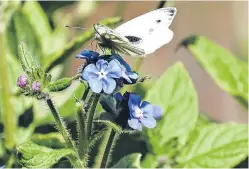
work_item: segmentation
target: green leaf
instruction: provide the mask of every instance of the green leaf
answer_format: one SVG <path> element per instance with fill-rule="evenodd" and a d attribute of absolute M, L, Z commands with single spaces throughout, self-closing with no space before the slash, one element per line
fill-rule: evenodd
<path fill-rule="evenodd" d="M 172 139 L 177 138 L 180 144 L 183 145 L 186 143 L 188 135 L 194 127 L 196 123 L 198 115 L 198 109 L 197 96 L 194 87 L 190 78 L 182 63 L 179 62 L 175 64 L 166 71 L 156 83 L 148 92 L 145 100 L 149 101 L 152 105 L 160 105 L 163 110 L 164 114 L 162 118 L 158 122 L 157 127 L 154 129 L 148 130 L 148 135 L 150 139 L 155 152 L 160 153 L 164 152 L 165 143 Z"/>
<path fill-rule="evenodd" d="M 187 46 L 190 51 L 197 60 L 202 66 L 208 74 L 212 77 L 219 87 L 233 96 L 241 103 L 246 107 L 248 107 L 248 64 L 238 59 L 234 56 L 228 51 L 224 48 L 205 37 L 201 36 L 192 36 L 186 39 L 181 43 L 185 46 Z"/>
<path fill-rule="evenodd" d="M 41 47 L 33 29 L 31 25 L 21 10 L 18 10 L 13 16 L 13 21 L 15 29 L 14 34 L 15 32 L 16 40 L 15 42 L 11 41 L 13 39 L 9 39 L 9 43 L 14 43 L 16 42 L 16 47 L 20 42 L 24 42 L 28 45 L 29 51 L 31 55 L 36 57 L 36 59 L 39 59 L 42 54 L 41 53 Z M 16 52 L 12 54 L 15 56 L 16 54 Z M 14 32 L 9 32 L 9 33 L 13 33 Z M 39 61 L 41 60 L 36 60 Z"/>
<path fill-rule="evenodd" d="M 93 29 L 90 29 L 92 30 L 87 31 L 80 36 L 74 39 L 65 46 L 64 49 L 61 50 L 57 52 L 46 58 L 46 60 L 44 60 L 44 65 L 47 71 L 48 71 L 51 69 L 55 66 L 61 63 L 71 56 L 73 53 L 74 52 L 80 48 L 88 41 L 93 37 L 94 33 Z M 110 18 L 102 21 L 101 23 L 104 24 L 108 26 L 112 26 L 120 22 L 122 18 L 118 17 L 113 17 L 115 18 Z"/>
<path fill-rule="evenodd" d="M 158 163 L 158 158 L 157 156 L 153 154 L 147 153 L 144 159 L 142 160 L 141 165 L 142 168 L 156 168 L 158 166 L 159 162 Z"/>
<path fill-rule="evenodd" d="M 65 146 L 65 141 L 62 136 L 61 134 L 54 132 L 55 133 L 41 134 L 33 134 L 31 138 L 32 141 L 36 144 L 48 147 L 57 148 L 64 148 Z"/>
<path fill-rule="evenodd" d="M 121 159 L 113 166 L 110 168 L 141 168 L 140 165 L 140 160 L 142 155 L 139 153 L 135 153 L 131 154 L 127 156 L 126 156 Z"/>
<path fill-rule="evenodd" d="M 44 56 L 49 48 L 51 48 L 51 46 L 46 46 L 48 45 L 52 45 L 48 42 L 50 42 L 50 35 L 52 31 L 52 28 L 50 27 L 48 19 L 45 13 L 38 2 L 34 1 L 27 1 L 29 2 L 25 2 L 22 9 L 22 12 L 24 16 L 30 25 L 33 31 L 34 35 L 37 39 L 38 42 L 41 47 L 41 56 Z"/>
<path fill-rule="evenodd" d="M 71 149 L 53 149 L 42 146 L 37 145 L 30 141 L 24 143 L 17 148 L 18 155 L 20 164 L 24 167 L 31 168 L 48 168 L 52 166 L 58 162 L 61 158 L 69 155 L 73 153 Z"/>
<path fill-rule="evenodd" d="M 213 124 L 203 128 L 202 130 L 197 130 L 193 132 L 190 136 L 188 145 L 182 149 L 179 155 L 176 160 L 177 160 L 178 165 L 175 167 L 180 168 L 231 168 L 235 166 L 243 160 L 248 156 L 248 125 L 240 124 L 235 124 L 230 123 L 226 124 Z"/>
<path fill-rule="evenodd" d="M 36 67 L 37 65 L 32 56 L 29 52 L 25 43 L 21 42 L 18 46 L 18 55 L 22 65 L 23 69 L 26 72 L 30 72 L 28 71 L 32 70 L 32 67 Z"/>

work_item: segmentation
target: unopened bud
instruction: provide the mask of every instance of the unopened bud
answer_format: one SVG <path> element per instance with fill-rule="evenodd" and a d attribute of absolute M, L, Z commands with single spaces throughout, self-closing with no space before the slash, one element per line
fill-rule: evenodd
<path fill-rule="evenodd" d="M 40 82 L 36 81 L 34 82 L 33 82 L 32 86 L 32 90 L 36 92 L 39 92 L 41 88 L 41 86 Z"/>
<path fill-rule="evenodd" d="M 18 87 L 22 88 L 26 87 L 28 83 L 28 79 L 27 76 L 23 75 L 22 75 L 18 77 L 17 84 Z"/>

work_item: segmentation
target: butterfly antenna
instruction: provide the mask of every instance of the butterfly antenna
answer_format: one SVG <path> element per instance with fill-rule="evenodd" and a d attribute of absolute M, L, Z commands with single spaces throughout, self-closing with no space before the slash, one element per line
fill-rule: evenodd
<path fill-rule="evenodd" d="M 67 25 L 65 25 L 65 27 L 70 28 L 79 29 L 86 30 L 87 28 L 80 27 L 76 27 Z"/>
<path fill-rule="evenodd" d="M 93 43 L 95 39 L 95 37 L 91 42 L 91 47 L 93 51 Z"/>

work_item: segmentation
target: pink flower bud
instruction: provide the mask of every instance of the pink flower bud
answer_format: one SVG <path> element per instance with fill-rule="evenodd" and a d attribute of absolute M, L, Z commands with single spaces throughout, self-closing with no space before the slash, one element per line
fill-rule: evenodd
<path fill-rule="evenodd" d="M 32 83 L 32 90 L 36 92 L 40 91 L 41 87 L 41 84 L 37 81 L 36 81 Z"/>
<path fill-rule="evenodd" d="M 18 77 L 17 84 L 18 87 L 22 88 L 26 87 L 28 83 L 28 79 L 27 76 L 23 75 L 22 75 Z"/>

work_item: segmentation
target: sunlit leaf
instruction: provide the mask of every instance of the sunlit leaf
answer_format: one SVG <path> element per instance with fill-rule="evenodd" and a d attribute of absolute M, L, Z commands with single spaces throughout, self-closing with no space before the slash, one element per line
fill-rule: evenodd
<path fill-rule="evenodd" d="M 157 125 L 155 129 L 148 130 L 148 134 L 154 151 L 158 153 L 165 153 L 165 143 L 175 138 L 177 138 L 180 144 L 183 145 L 186 143 L 188 134 L 195 126 L 198 115 L 198 108 L 197 97 L 192 81 L 189 76 L 182 63 L 176 63 L 165 72 L 151 89 L 149 90 L 145 99 L 154 105 L 160 105 L 164 113 L 163 117 L 159 120 Z"/>
<path fill-rule="evenodd" d="M 240 60 L 231 54 L 229 51 L 217 44 L 205 37 L 201 36 L 192 36 L 183 40 L 182 45 L 186 46 L 197 60 L 202 66 L 208 74 L 212 77 L 219 87 L 233 96 L 241 103 L 246 107 L 248 107 L 248 64 Z"/>
<path fill-rule="evenodd" d="M 31 168 L 48 168 L 52 166 L 58 162 L 61 158 L 71 154 L 73 153 L 71 149 L 53 149 L 42 146 L 37 145 L 30 141 L 24 143 L 18 147 L 17 148 L 18 155 L 20 164 L 24 167 Z"/>
<path fill-rule="evenodd" d="M 200 130 L 196 130 L 190 135 L 189 142 L 186 147 L 181 150 L 179 155 L 177 158 L 177 164 L 178 162 L 177 168 L 232 168 L 238 164 L 248 156 L 248 125 L 240 124 L 212 124 L 212 125 L 205 127 Z"/>
<path fill-rule="evenodd" d="M 131 154 L 126 156 L 121 159 L 113 166 L 110 168 L 141 168 L 140 165 L 141 154 L 137 153 L 133 153 L 135 154 Z"/>

